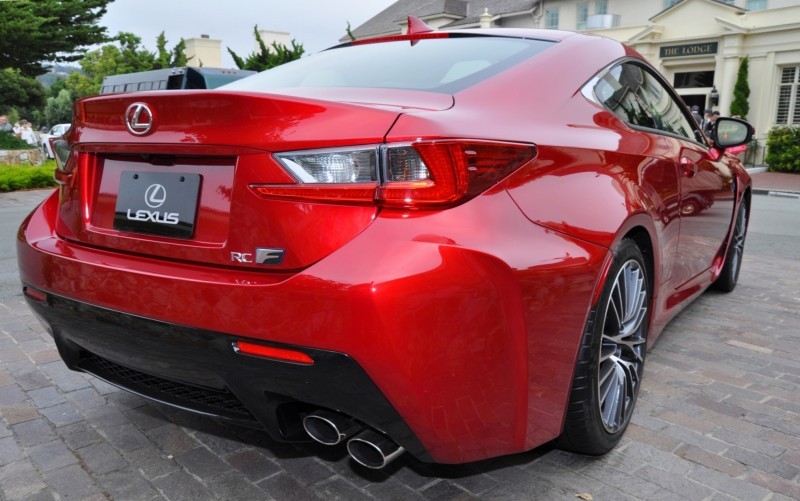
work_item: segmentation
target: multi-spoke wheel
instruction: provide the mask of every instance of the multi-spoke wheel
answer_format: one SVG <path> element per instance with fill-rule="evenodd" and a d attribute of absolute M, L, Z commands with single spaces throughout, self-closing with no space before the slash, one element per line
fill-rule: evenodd
<path fill-rule="evenodd" d="M 576 367 L 564 432 L 558 444 L 563 448 L 586 454 L 602 454 L 614 447 L 620 439 L 630 420 L 639 390 L 645 357 L 650 297 L 647 268 L 642 252 L 632 240 L 625 239 L 619 246 L 599 300 L 589 317 Z"/>
<path fill-rule="evenodd" d="M 623 265 L 613 282 L 611 293 L 605 307 L 605 317 L 599 354 L 598 383 L 599 407 L 604 427 L 610 433 L 616 432 L 628 423 L 639 384 L 644 360 L 645 342 L 645 333 L 642 328 L 647 316 L 647 287 L 644 270 L 641 264 L 634 259 L 630 259 Z"/>
<path fill-rule="evenodd" d="M 720 275 L 714 283 L 714 287 L 719 290 L 725 292 L 729 292 L 733 291 L 737 283 L 741 266 L 747 227 L 747 203 L 745 198 L 739 206 L 734 225 L 731 240 L 725 262 L 721 271 Z"/>

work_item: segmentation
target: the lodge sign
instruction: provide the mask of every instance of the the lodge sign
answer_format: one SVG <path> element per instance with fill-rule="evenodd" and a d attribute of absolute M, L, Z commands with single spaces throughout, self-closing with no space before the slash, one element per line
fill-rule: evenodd
<path fill-rule="evenodd" d="M 660 58 L 680 57 L 716 54 L 718 50 L 718 42 L 708 42 L 682 45 L 666 46 L 660 48 Z"/>

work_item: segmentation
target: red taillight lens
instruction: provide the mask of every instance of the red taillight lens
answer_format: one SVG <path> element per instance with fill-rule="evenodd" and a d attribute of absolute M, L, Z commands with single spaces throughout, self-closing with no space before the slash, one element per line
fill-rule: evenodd
<path fill-rule="evenodd" d="M 392 173 L 397 170 L 405 172 L 410 169 L 395 169 L 396 159 L 391 154 L 387 155 L 386 177 L 378 192 L 378 202 L 387 207 L 418 208 L 453 205 L 468 200 L 485 191 L 532 159 L 535 154 L 535 148 L 529 145 L 489 142 L 451 140 L 453 141 L 420 141 L 411 145 L 416 152 L 422 164 L 428 170 L 428 175 L 423 177 L 414 172 L 410 179 L 397 179 Z M 404 158 L 401 163 L 408 164 L 408 160 Z"/>
<path fill-rule="evenodd" d="M 395 144 L 346 150 L 341 149 L 298 152 L 275 154 L 276 159 L 298 180 L 297 184 L 283 185 L 251 185 L 251 189 L 263 197 L 341 203 L 373 203 L 389 208 L 424 209 L 457 205 L 485 191 L 532 159 L 536 152 L 534 145 L 470 140 L 421 140 L 407 144 Z"/>

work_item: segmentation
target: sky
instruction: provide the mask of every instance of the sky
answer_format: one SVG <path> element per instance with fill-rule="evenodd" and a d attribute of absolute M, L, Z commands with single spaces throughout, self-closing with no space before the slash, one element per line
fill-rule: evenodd
<path fill-rule="evenodd" d="M 338 43 L 339 38 L 345 35 L 348 20 L 353 29 L 394 3 L 393 0 L 151 0 L 115 0 L 108 5 L 107 12 L 99 24 L 106 27 L 110 36 L 122 31 L 131 32 L 142 38 L 142 43 L 148 50 L 155 51 L 157 35 L 163 30 L 168 41 L 167 47 L 171 49 L 181 38 L 194 38 L 206 33 L 213 39 L 221 40 L 223 67 L 236 67 L 225 47 L 230 48 L 240 56 L 244 57 L 254 51 L 253 27 L 275 31 L 288 32 L 298 43 L 302 43 L 306 53 L 315 53 Z"/>

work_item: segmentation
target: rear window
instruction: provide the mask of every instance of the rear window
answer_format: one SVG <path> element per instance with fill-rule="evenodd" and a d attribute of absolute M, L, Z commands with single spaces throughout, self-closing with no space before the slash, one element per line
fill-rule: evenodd
<path fill-rule="evenodd" d="M 551 46 L 555 42 L 549 41 L 489 36 L 451 36 L 447 38 L 436 38 L 408 41 L 409 40 L 339 46 L 263 72 L 257 75 L 226 85 L 222 89 L 255 91 L 285 88 L 320 87 L 343 87 L 384 88 L 449 93 L 457 92 L 497 74 Z"/>

